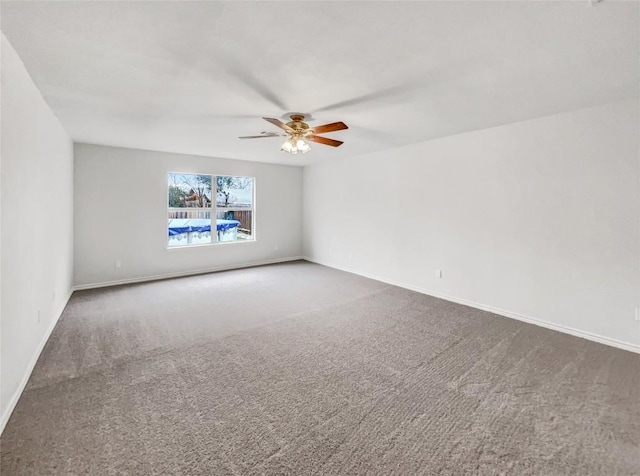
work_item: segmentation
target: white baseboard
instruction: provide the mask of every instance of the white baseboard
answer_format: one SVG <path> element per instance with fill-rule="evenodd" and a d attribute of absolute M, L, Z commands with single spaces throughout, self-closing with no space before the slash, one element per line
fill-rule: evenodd
<path fill-rule="evenodd" d="M 73 290 L 82 290 L 100 288 L 128 284 L 145 282 L 166 279 L 204 274 L 214 272 L 231 270 L 279 263 L 306 259 L 301 256 L 293 256 L 295 257 L 280 258 L 269 260 L 265 260 L 246 263 L 206 268 L 156 275 L 103 282 L 78 285 L 74 286 Z"/>
<path fill-rule="evenodd" d="M 28 364 L 27 368 L 19 385 L 10 400 L 7 408 L 0 421 L 0 436 L 5 428 L 26 386 L 38 360 L 42 351 L 44 348 L 61 316 L 74 290 L 71 288 L 62 306 L 58 309 L 32 357 Z"/>
<path fill-rule="evenodd" d="M 567 334 L 632 352 L 640 354 L 640 345 L 621 341 L 573 328 L 553 323 L 540 319 L 497 308 L 483 304 L 448 295 L 435 291 L 371 274 L 315 259 L 305 255 L 304 260 L 365 277 L 382 282 L 453 302 L 532 324 Z"/>

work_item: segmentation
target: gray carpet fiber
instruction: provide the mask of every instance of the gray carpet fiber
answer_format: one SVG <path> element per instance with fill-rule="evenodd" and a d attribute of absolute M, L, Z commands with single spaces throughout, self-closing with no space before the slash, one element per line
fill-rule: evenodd
<path fill-rule="evenodd" d="M 130 474 L 251 475 L 255 474 L 334 475 L 382 474 L 640 475 L 640 355 L 609 347 L 328 268 L 302 261 L 74 293 L 48 343 L 1 439 L 1 475 L 28 474 Z"/>

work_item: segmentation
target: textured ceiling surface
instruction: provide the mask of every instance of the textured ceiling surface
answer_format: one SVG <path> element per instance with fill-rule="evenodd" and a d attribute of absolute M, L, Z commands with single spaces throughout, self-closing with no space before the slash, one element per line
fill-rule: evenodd
<path fill-rule="evenodd" d="M 304 165 L 327 159 L 337 159 L 638 96 L 639 17 L 640 3 L 608 0 L 594 6 L 587 0 L 547 2 L 440 1 L 436 2 L 109 2 L 91 1 L 1 2 L 1 29 L 21 58 L 48 103 L 74 141 L 238 159 Z M 239 140 L 238 136 L 278 130 L 261 116 L 284 118 L 293 111 L 311 115 L 310 126 L 341 120 L 351 129 L 325 135 L 346 142 L 337 149 L 313 143 L 310 154 L 290 156 L 279 151 L 282 138 Z"/>

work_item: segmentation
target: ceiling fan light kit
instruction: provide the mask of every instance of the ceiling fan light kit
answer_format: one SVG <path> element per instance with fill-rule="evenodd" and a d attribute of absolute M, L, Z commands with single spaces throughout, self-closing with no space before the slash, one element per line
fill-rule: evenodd
<path fill-rule="evenodd" d="M 282 144 L 281 150 L 290 154 L 305 153 L 311 150 L 311 148 L 307 142 L 300 136 L 295 135 L 292 136 Z"/>
<path fill-rule="evenodd" d="M 290 114 L 291 121 L 285 124 L 280 119 L 263 117 L 263 119 L 284 130 L 287 134 L 264 133 L 258 136 L 242 136 L 241 139 L 288 136 L 288 139 L 281 145 L 281 150 L 290 154 L 305 153 L 312 149 L 308 143 L 310 141 L 334 147 L 340 146 L 343 142 L 316 135 L 316 134 L 348 129 L 348 126 L 342 122 L 337 122 L 310 128 L 308 124 L 304 122 L 304 114 Z"/>

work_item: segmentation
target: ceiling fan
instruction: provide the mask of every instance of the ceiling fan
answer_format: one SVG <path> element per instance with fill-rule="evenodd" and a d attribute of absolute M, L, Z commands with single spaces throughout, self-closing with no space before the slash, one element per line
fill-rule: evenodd
<path fill-rule="evenodd" d="M 338 122 L 326 124 L 311 128 L 305 123 L 303 114 L 290 114 L 291 122 L 285 123 L 278 119 L 263 117 L 263 119 L 284 130 L 286 134 L 267 132 L 263 132 L 259 135 L 238 137 L 241 139 L 247 139 L 271 137 L 289 137 L 282 145 L 281 150 L 290 154 L 305 153 L 311 149 L 307 141 L 314 142 L 335 147 L 340 146 L 344 142 L 316 135 L 318 134 L 348 129 L 348 126 L 342 122 Z"/>

